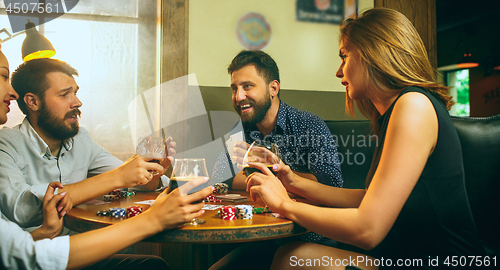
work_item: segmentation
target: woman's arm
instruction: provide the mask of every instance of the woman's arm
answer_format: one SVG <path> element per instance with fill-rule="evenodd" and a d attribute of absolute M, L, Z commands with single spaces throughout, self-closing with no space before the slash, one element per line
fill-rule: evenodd
<path fill-rule="evenodd" d="M 167 194 L 167 190 L 160 194 L 150 208 L 143 213 L 133 218 L 128 219 L 108 227 L 80 234 L 74 235 L 70 237 L 70 248 L 68 269 L 79 268 L 93 264 L 125 248 L 159 232 L 174 228 L 199 216 L 205 211 L 201 210 L 204 202 L 191 204 L 201 200 L 213 192 L 213 187 L 208 187 L 198 192 L 188 195 L 183 195 L 196 186 L 206 182 L 207 180 L 202 178 L 198 178 Z"/>
<path fill-rule="evenodd" d="M 320 205 L 342 208 L 351 208 L 358 207 L 365 193 L 365 190 L 357 189 L 347 189 L 334 187 L 320 183 L 316 181 L 312 181 L 304 175 L 298 174 L 290 169 L 290 167 L 281 163 L 276 165 L 273 169 L 273 171 L 278 172 L 277 178 L 278 177 L 287 191 L 305 198 Z M 267 167 L 254 163 L 249 166 L 257 168 L 269 175 L 271 175 L 271 173 Z M 246 183 L 247 187 L 247 191 L 251 191 L 250 188 L 251 184 L 247 181 L 251 178 L 248 178 Z"/>
<path fill-rule="evenodd" d="M 200 177 L 167 194 L 168 189 L 161 193 L 150 208 L 140 215 L 104 228 L 71 236 L 69 243 L 69 257 L 67 266 L 69 269 L 80 268 L 96 263 L 135 243 L 164 230 L 172 229 L 202 214 L 203 203 L 194 203 L 201 200 L 213 192 L 213 187 L 208 187 L 191 195 L 186 195 L 188 191 L 197 186 L 204 183 L 208 180 Z M 44 224 L 32 234 L 34 240 L 45 238 L 51 238 L 58 235 L 62 229 L 62 216 L 58 208 L 66 194 L 53 195 L 54 189 L 63 187 L 59 182 L 49 184 L 44 200 Z"/>
<path fill-rule="evenodd" d="M 294 202 L 287 196 L 286 191 L 282 183 L 271 175 L 255 174 L 248 180 L 251 193 L 258 193 L 273 211 L 277 212 L 298 223 L 308 229 L 333 239 L 368 249 L 375 247 L 383 240 L 391 228 L 419 178 L 436 143 L 438 132 L 438 121 L 433 105 L 427 97 L 418 93 L 409 93 L 402 96 L 395 105 L 388 127 L 385 143 L 379 164 L 369 187 L 358 208 L 329 208 L 312 206 L 307 204 Z M 308 188 L 298 187 L 303 191 Z M 311 185 L 310 190 L 317 188 Z M 338 195 L 333 192 L 330 196 Z M 322 192 L 318 188 L 315 192 Z"/>

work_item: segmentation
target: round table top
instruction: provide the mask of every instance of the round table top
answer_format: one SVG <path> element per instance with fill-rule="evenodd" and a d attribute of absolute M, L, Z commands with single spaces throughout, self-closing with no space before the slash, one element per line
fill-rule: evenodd
<path fill-rule="evenodd" d="M 215 210 L 205 210 L 205 212 L 200 218 L 204 219 L 206 223 L 199 225 L 187 225 L 174 229 L 164 231 L 144 240 L 151 242 L 172 242 L 204 244 L 213 243 L 244 242 L 279 238 L 297 235 L 308 231 L 299 225 L 285 218 L 273 213 L 258 214 L 254 214 L 252 219 L 221 220 L 218 216 L 218 209 Z M 136 205 L 142 207 L 144 211 L 150 206 L 146 204 L 137 204 L 137 202 L 154 199 L 158 196 L 159 192 L 137 192 L 136 195 L 108 203 L 96 205 L 92 204 L 83 204 L 73 208 L 65 217 L 65 226 L 68 228 L 77 232 L 83 232 L 100 228 L 117 223 L 125 219 L 106 216 L 96 216 L 97 211 L 104 210 L 115 207 L 120 207 L 125 208 Z M 265 207 L 264 202 L 258 197 L 256 202 L 251 201 L 232 203 L 234 202 L 222 202 L 206 203 L 206 205 L 230 205 L 247 204 L 256 207 Z M 230 191 L 231 194 L 240 194 L 243 196 L 248 196 L 248 192 L 236 191 Z M 96 199 L 103 201 L 102 197 Z"/>

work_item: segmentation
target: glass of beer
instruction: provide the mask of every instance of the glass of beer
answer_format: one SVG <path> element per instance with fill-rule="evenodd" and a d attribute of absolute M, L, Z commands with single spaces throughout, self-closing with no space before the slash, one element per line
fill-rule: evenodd
<path fill-rule="evenodd" d="M 152 158 L 151 162 L 155 162 L 161 165 L 161 161 L 167 157 L 165 144 L 165 140 L 160 137 L 148 136 L 143 138 L 139 138 L 138 143 L 136 149 L 136 154 L 143 157 L 148 158 Z M 160 173 L 156 171 L 152 171 L 153 175 L 157 175 Z"/>
<path fill-rule="evenodd" d="M 248 165 L 249 162 L 261 163 L 266 165 L 272 173 L 276 175 L 277 173 L 272 170 L 272 166 L 276 164 L 280 163 L 280 159 L 279 150 L 276 144 L 267 141 L 261 140 L 256 140 L 251 144 L 246 153 L 243 159 L 243 164 L 242 162 L 244 172 L 247 177 L 254 172 L 261 172 L 259 169 L 253 168 Z"/>
<path fill-rule="evenodd" d="M 170 192 L 179 187 L 198 177 L 209 177 L 206 165 L 205 158 L 185 158 L 183 159 L 175 159 L 174 164 L 172 175 L 170 179 L 169 186 Z M 187 225 L 196 225 L 205 223 L 205 220 L 197 218 L 195 218 Z M 201 185 L 194 188 L 187 193 L 190 194 L 199 191 L 207 186 L 207 184 Z"/>

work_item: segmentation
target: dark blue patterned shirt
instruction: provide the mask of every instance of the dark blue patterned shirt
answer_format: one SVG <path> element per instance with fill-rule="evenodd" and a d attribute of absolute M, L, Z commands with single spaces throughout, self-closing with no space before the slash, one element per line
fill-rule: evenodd
<path fill-rule="evenodd" d="M 343 182 L 336 144 L 328 128 L 322 119 L 314 114 L 296 109 L 280 101 L 280 106 L 278 111 L 276 128 L 268 135 L 264 135 L 258 130 L 257 126 L 243 126 L 244 131 L 245 141 L 250 144 L 255 140 L 265 140 L 275 143 L 279 149 L 282 161 L 289 166 L 294 171 L 313 174 L 317 178 L 319 183 L 337 187 L 343 187 Z M 222 152 L 215 164 L 211 182 L 227 182 L 231 187 L 235 172 L 231 172 L 229 155 Z"/>

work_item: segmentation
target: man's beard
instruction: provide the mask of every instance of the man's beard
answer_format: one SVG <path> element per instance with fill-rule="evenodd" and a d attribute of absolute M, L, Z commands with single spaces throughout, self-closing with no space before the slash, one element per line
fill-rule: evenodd
<path fill-rule="evenodd" d="M 255 125 L 261 122 L 265 117 L 268 111 L 271 106 L 271 99 L 268 90 L 266 94 L 263 98 L 256 102 L 250 99 L 246 99 L 242 101 L 236 106 L 234 106 L 235 109 L 240 116 L 242 123 L 246 125 Z M 250 104 L 253 108 L 253 113 L 247 114 L 242 115 L 241 107 L 239 106 L 243 103 L 244 104 Z"/>
<path fill-rule="evenodd" d="M 74 109 L 67 113 L 62 120 L 53 115 L 42 102 L 41 112 L 37 124 L 42 128 L 49 134 L 54 138 L 62 141 L 73 137 L 77 134 L 79 130 L 79 126 L 78 121 L 70 124 L 70 128 L 64 125 L 64 120 L 70 117 L 74 116 L 78 117 L 81 115 L 81 111 L 78 109 Z"/>

